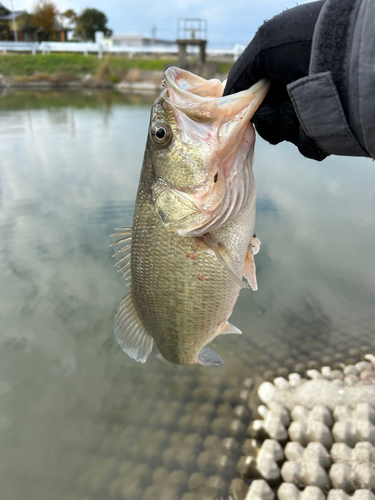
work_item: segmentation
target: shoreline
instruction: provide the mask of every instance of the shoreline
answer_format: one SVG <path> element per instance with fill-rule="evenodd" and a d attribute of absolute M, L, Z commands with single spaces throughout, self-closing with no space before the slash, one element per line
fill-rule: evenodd
<path fill-rule="evenodd" d="M 168 67 L 178 65 L 178 61 L 174 58 L 128 58 L 109 56 L 102 59 L 89 55 L 85 56 L 81 54 L 59 54 L 55 53 L 47 55 L 0 55 L 0 89 L 85 89 L 92 88 L 116 90 L 126 92 L 160 92 L 165 71 Z M 234 63 L 230 61 L 209 60 L 203 66 L 193 59 L 187 62 L 189 71 L 197 74 L 206 79 L 218 78 L 223 81 Z"/>
<path fill-rule="evenodd" d="M 162 82 L 164 78 L 165 70 L 170 66 L 166 66 L 163 70 L 141 70 L 133 68 L 127 71 L 126 74 L 119 76 L 113 75 L 108 71 L 103 71 L 103 73 L 90 73 L 75 75 L 65 72 L 43 73 L 39 72 L 32 75 L 20 74 L 12 76 L 0 74 L 0 90 L 11 89 L 42 89 L 46 90 L 67 89 L 77 90 L 84 89 L 100 89 L 115 90 L 123 92 L 133 92 L 160 93 L 162 89 Z M 197 74 L 206 79 L 218 79 L 223 82 L 227 77 L 227 73 L 217 71 L 216 67 L 207 66 L 203 68 L 195 67 L 191 67 L 190 71 Z"/>
<path fill-rule="evenodd" d="M 56 90 L 58 89 L 65 90 L 69 89 L 74 90 L 101 89 L 102 90 L 115 90 L 125 92 L 159 93 L 162 89 L 161 81 L 157 83 L 150 81 L 131 82 L 109 83 L 104 84 L 80 81 L 61 82 L 39 81 L 30 81 L 20 82 L 8 81 L 4 82 L 0 80 L 0 90 L 13 89 L 27 89 L 50 90 Z"/>

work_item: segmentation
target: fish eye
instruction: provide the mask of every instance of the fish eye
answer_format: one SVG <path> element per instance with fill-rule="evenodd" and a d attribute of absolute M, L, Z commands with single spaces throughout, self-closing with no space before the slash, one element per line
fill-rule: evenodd
<path fill-rule="evenodd" d="M 167 145 L 170 141 L 172 136 L 172 132 L 168 124 L 163 122 L 161 124 L 160 122 L 154 124 L 151 129 L 151 137 L 154 143 L 161 146 Z"/>
<path fill-rule="evenodd" d="M 166 134 L 166 130 L 162 127 L 161 127 L 157 129 L 155 134 L 157 138 L 161 140 L 162 139 L 164 138 Z"/>

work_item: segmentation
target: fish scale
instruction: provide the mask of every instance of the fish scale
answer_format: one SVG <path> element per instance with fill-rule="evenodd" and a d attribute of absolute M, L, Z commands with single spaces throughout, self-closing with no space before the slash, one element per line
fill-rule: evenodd
<path fill-rule="evenodd" d="M 230 314 L 238 296 L 239 288 L 209 248 L 203 250 L 197 247 L 196 238 L 188 238 L 166 231 L 156 214 L 152 204 L 148 202 L 141 185 L 136 204 L 132 256 L 133 295 L 140 316 L 148 330 L 152 332 L 161 353 L 167 360 L 170 356 L 169 351 L 173 351 L 174 358 L 182 364 L 198 354 L 204 345 L 215 337 L 220 325 Z M 188 256 L 196 252 L 197 258 L 193 260 Z M 243 261 L 247 248 L 247 242 L 243 250 Z M 142 257 L 148 255 L 147 259 Z"/>

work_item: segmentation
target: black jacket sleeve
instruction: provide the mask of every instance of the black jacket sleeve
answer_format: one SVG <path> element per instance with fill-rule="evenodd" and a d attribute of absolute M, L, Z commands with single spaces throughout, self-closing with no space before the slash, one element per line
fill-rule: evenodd
<path fill-rule="evenodd" d="M 248 88 L 257 79 L 269 76 L 272 81 L 271 89 L 265 101 L 254 116 L 253 121 L 259 134 L 274 145 L 285 139 L 297 145 L 303 155 L 320 161 L 330 154 L 375 157 L 375 100 L 372 96 L 375 89 L 375 0 L 328 0 L 302 5 L 284 12 L 263 25 L 229 74 L 225 94 Z"/>
<path fill-rule="evenodd" d="M 330 154 L 375 157 L 375 99 L 370 97 L 375 92 L 375 2 L 371 0 L 326 0 L 319 15 L 314 31 L 309 71 L 309 75 L 287 85 L 287 89 L 300 123 L 306 134 L 317 143 L 320 148 Z"/>
<path fill-rule="evenodd" d="M 270 78 L 272 84 L 266 97 L 252 120 L 259 135 L 272 144 L 277 144 L 285 140 L 294 143 L 299 149 L 301 153 L 310 158 L 321 160 L 328 155 L 317 144 L 306 135 L 298 119 L 287 90 L 287 85 L 308 75 L 313 35 L 316 23 L 324 2 L 318 1 L 297 6 L 284 12 L 265 22 L 260 28 L 241 56 L 236 62 L 229 73 L 224 95 L 246 89 L 262 78 Z"/>

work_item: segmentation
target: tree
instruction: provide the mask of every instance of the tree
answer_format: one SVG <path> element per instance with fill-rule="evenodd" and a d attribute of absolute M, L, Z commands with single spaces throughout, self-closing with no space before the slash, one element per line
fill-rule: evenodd
<path fill-rule="evenodd" d="M 34 14 L 34 21 L 37 26 L 42 28 L 46 34 L 51 34 L 54 30 L 56 26 L 56 15 L 57 13 L 55 4 L 50 0 L 39 0 L 34 9 L 33 16 Z"/>
<path fill-rule="evenodd" d="M 112 32 L 106 25 L 108 21 L 106 15 L 102 12 L 94 8 L 86 8 L 77 18 L 76 23 L 76 27 L 75 34 L 79 37 L 85 40 L 90 40 L 95 41 L 95 32 L 100 31 L 104 32 L 104 36 L 107 37 L 111 36 Z"/>
<path fill-rule="evenodd" d="M 64 12 L 61 13 L 61 24 L 65 27 L 71 31 L 76 30 L 77 21 L 77 17 L 78 17 L 76 13 L 73 9 L 69 9 Z M 63 22 L 63 17 L 65 20 L 64 24 Z"/>
<path fill-rule="evenodd" d="M 70 21 L 70 23 L 76 23 L 77 21 L 77 17 L 78 17 L 76 13 L 73 9 L 67 9 L 62 15 Z"/>

